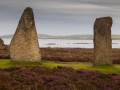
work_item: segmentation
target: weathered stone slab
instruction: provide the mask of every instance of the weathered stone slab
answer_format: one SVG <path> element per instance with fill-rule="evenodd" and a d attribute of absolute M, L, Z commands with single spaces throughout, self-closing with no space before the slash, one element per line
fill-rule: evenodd
<path fill-rule="evenodd" d="M 4 44 L 4 42 L 0 37 L 0 44 Z"/>
<path fill-rule="evenodd" d="M 112 52 L 111 49 L 112 51 L 112 46 L 111 33 L 112 19 L 111 17 L 103 17 L 101 18 L 97 18 L 94 24 L 94 58 L 93 65 L 99 65 L 108 64 L 112 64 L 112 60 L 111 56 Z"/>
<path fill-rule="evenodd" d="M 24 10 L 24 11 L 20 19 L 18 26 L 14 35 L 11 41 L 10 46 L 10 57 L 12 61 L 39 61 L 41 60 L 41 56 L 39 46 L 37 34 L 35 25 L 33 12 L 32 8 L 28 7 Z"/>

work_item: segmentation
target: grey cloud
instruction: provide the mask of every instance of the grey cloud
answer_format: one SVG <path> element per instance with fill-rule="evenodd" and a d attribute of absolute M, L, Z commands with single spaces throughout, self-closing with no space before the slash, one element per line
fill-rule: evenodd
<path fill-rule="evenodd" d="M 2 13 L 4 17 L 4 13 L 6 14 L 8 11 L 8 13 L 10 13 L 12 17 L 12 14 L 16 15 L 16 17 L 22 15 L 19 13 L 22 13 L 23 9 L 28 6 L 33 7 L 33 8 L 37 14 L 35 15 L 39 18 L 47 16 L 45 17 L 48 18 L 61 18 L 66 19 L 64 18 L 69 19 L 67 18 L 72 19 L 77 19 L 79 18 L 80 20 L 80 16 L 87 16 L 91 17 L 96 16 L 96 17 L 102 15 L 100 16 L 108 15 L 112 16 L 116 16 L 120 15 L 117 13 L 120 12 L 119 6 L 116 6 L 120 4 L 120 2 L 118 0 L 114 0 L 114 3 L 113 0 L 98 0 L 100 1 L 92 0 L 73 0 L 75 1 L 71 0 L 33 0 L 35 1 L 31 0 L 27 1 L 29 0 L 2 0 L 0 3 L 0 9 L 4 10 L 4 11 L 6 10 L 7 12 Z"/>
<path fill-rule="evenodd" d="M 94 14 L 92 15 L 96 14 L 96 12 L 101 14 L 103 13 L 107 13 L 112 14 L 113 11 L 116 14 L 120 11 L 119 6 L 116 6 L 120 4 L 120 2 L 118 0 L 114 0 L 114 2 L 111 1 L 113 0 L 98 0 L 100 1 L 92 0 L 73 0 L 75 1 L 71 0 L 33 0 L 35 1 L 31 0 L 27 1 L 29 0 L 8 0 L 4 1 L 2 0 L 0 4 L 0 8 L 6 10 L 7 8 L 8 12 L 13 12 L 15 13 L 22 12 L 23 9 L 28 6 L 33 7 L 33 9 L 37 12 L 38 10 L 41 14 L 41 11 L 44 15 L 44 13 L 51 14 L 51 13 L 55 14 L 59 13 L 64 15 L 65 14 L 73 15 L 77 16 L 76 15 L 84 14 L 88 13 L 86 14 Z"/>
<path fill-rule="evenodd" d="M 74 16 L 78 15 L 82 15 L 84 14 L 93 15 L 98 14 L 102 15 L 102 14 L 106 15 L 111 14 L 109 15 L 114 15 L 114 14 L 118 15 L 119 10 L 120 12 L 119 7 L 115 6 L 117 7 L 106 6 L 108 5 L 104 6 L 94 4 L 86 3 L 72 3 L 75 2 L 75 1 L 72 2 L 72 1 L 68 3 L 65 3 L 65 1 L 61 2 L 63 1 L 56 1 L 52 2 L 54 1 L 50 1 L 48 2 L 46 1 L 40 4 L 41 5 L 36 5 L 38 10 L 39 7 L 39 10 L 43 13 L 52 14 L 50 13 L 56 14 L 54 13 L 59 14 L 60 14 L 61 17 L 61 14 L 66 15 L 64 14 L 72 15 L 76 15 Z M 95 0 L 91 0 L 93 1 Z"/>
<path fill-rule="evenodd" d="M 39 22 L 42 20 L 42 21 L 46 21 L 46 23 L 50 20 L 51 22 L 56 21 L 73 23 L 77 23 L 82 22 L 83 24 L 87 23 L 86 24 L 92 25 L 95 19 L 101 17 L 105 16 L 109 16 L 113 17 L 115 25 L 116 24 L 120 24 L 120 6 L 120 1 L 118 0 L 1 0 L 0 3 L 0 9 L 1 13 L 0 16 L 0 20 L 6 22 L 18 22 L 19 19 L 24 9 L 29 6 L 33 8 L 36 21 Z"/>

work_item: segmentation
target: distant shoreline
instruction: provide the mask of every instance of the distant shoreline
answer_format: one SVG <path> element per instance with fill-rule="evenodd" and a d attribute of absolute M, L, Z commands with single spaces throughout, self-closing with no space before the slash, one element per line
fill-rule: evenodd
<path fill-rule="evenodd" d="M 55 36 L 43 34 L 38 34 L 38 39 L 56 39 L 69 40 L 93 40 L 94 36 L 91 34 L 77 35 L 69 35 L 61 36 L 63 35 L 59 36 L 61 35 Z M 120 35 L 111 35 L 112 40 L 120 40 Z M 4 36 L 0 36 L 0 38 L 9 39 L 10 39 L 14 36 L 12 35 L 2 35 Z"/>

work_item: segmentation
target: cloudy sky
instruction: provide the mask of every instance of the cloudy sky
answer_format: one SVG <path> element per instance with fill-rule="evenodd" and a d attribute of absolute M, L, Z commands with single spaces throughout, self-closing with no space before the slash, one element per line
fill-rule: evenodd
<path fill-rule="evenodd" d="M 23 12 L 26 7 L 30 7 L 33 8 L 34 15 L 36 26 L 37 31 L 39 34 L 58 35 L 64 35 L 83 34 L 93 34 L 93 25 L 95 21 L 95 19 L 100 17 L 111 16 L 113 20 L 112 30 L 112 34 L 119 34 L 120 36 L 120 0 L 0 0 L 0 36 L 4 35 L 13 34 L 14 34 L 15 30 L 16 30 L 19 20 Z"/>

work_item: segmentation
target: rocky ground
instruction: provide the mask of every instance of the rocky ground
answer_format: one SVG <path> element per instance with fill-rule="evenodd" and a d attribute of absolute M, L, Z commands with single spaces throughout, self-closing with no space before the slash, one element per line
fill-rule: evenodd
<path fill-rule="evenodd" d="M 93 55 L 94 49 L 88 48 L 40 48 L 42 59 L 43 60 L 48 60 L 61 61 L 72 62 L 72 61 L 87 62 L 92 62 L 94 54 Z M 7 45 L 0 45 L 0 58 L 3 59 L 8 59 L 10 58 L 9 51 L 9 46 Z M 113 63 L 119 63 L 120 65 L 120 49 L 112 49 L 112 57 Z"/>

